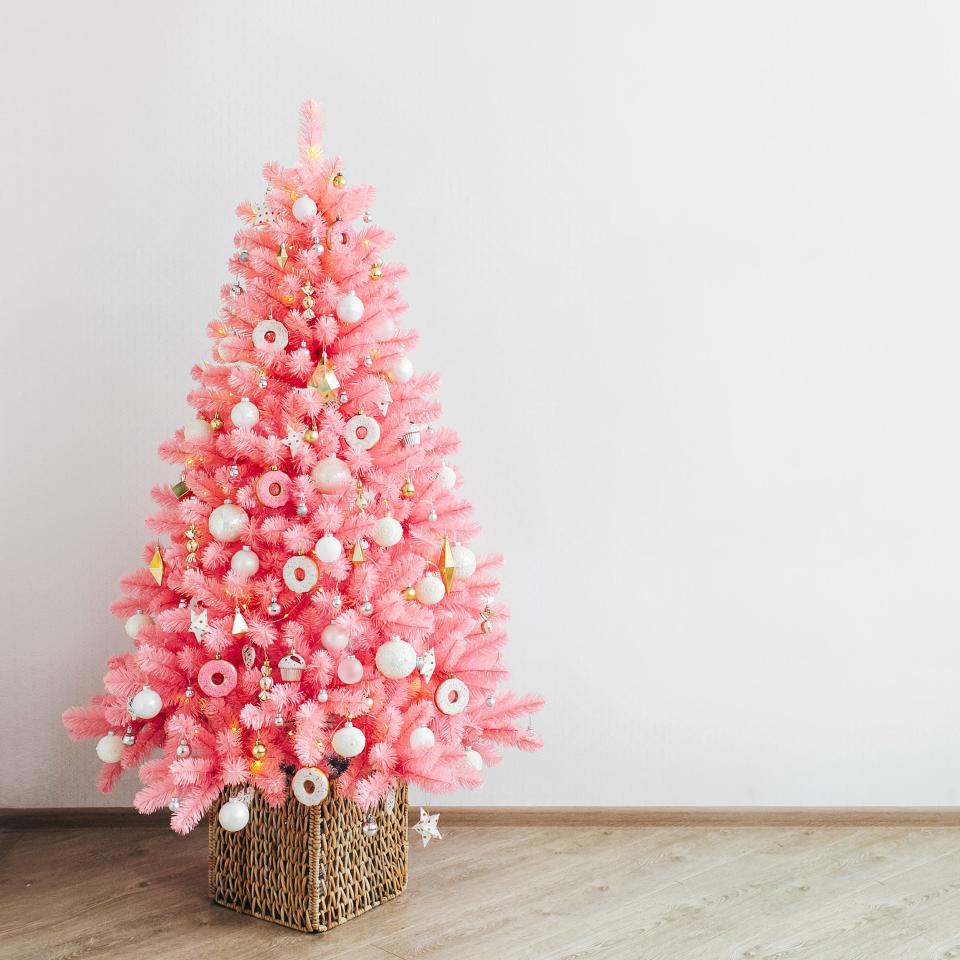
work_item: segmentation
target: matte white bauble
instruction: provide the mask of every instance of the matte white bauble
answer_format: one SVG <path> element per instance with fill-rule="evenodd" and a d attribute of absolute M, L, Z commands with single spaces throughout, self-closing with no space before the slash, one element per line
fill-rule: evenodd
<path fill-rule="evenodd" d="M 208 519 L 208 528 L 212 536 L 217 540 L 223 542 L 232 542 L 241 538 L 244 529 L 249 521 L 248 515 L 244 509 L 228 501 L 212 511 Z"/>
<path fill-rule="evenodd" d="M 355 727 L 348 721 L 345 725 L 336 731 L 332 737 L 331 744 L 335 752 L 346 758 L 351 758 L 360 754 L 365 746 L 365 737 L 362 731 Z"/>
<path fill-rule="evenodd" d="M 319 539 L 316 543 L 314 552 L 318 560 L 324 563 L 328 563 L 333 562 L 340 558 L 343 552 L 343 548 L 341 542 L 331 534 L 327 533 Z"/>
<path fill-rule="evenodd" d="M 445 594 L 445 588 L 443 582 L 439 577 L 432 573 L 428 573 L 416 584 L 415 589 L 416 597 L 419 602 L 425 605 L 434 605 L 440 602 L 443 598 Z"/>
<path fill-rule="evenodd" d="M 466 578 L 470 576 L 475 572 L 477 565 L 476 556 L 470 549 L 465 546 L 457 544 L 452 549 L 452 555 L 455 566 L 455 576 L 461 578 Z"/>
<path fill-rule="evenodd" d="M 331 623 L 321 632 L 321 642 L 325 649 L 334 653 L 342 651 L 348 645 L 349 639 L 347 632 L 343 627 L 336 623 Z"/>
<path fill-rule="evenodd" d="M 130 711 L 136 717 L 144 719 L 151 719 L 159 713 L 162 707 L 162 701 L 159 695 L 146 684 L 132 699 L 130 705 Z"/>
<path fill-rule="evenodd" d="M 184 429 L 184 439 L 195 440 L 209 439 L 212 433 L 212 429 L 208 421 L 200 419 L 196 419 L 185 424 Z"/>
<path fill-rule="evenodd" d="M 259 556 L 248 546 L 244 546 L 241 550 L 237 551 L 233 556 L 231 560 L 231 569 L 237 573 L 252 576 L 258 572 L 260 565 Z"/>
<path fill-rule="evenodd" d="M 139 611 L 126 620 L 124 626 L 127 635 L 132 639 L 136 639 L 140 631 L 146 627 L 152 625 L 153 621 L 151 617 Z"/>
<path fill-rule="evenodd" d="M 398 637 L 393 637 L 378 648 L 375 659 L 378 670 L 385 676 L 391 679 L 401 679 L 408 676 L 416 667 L 416 652 L 412 645 Z"/>
<path fill-rule="evenodd" d="M 257 424 L 260 416 L 258 408 L 248 398 L 244 397 L 232 407 L 230 416 L 233 423 L 236 427 L 248 428 Z"/>
<path fill-rule="evenodd" d="M 317 205 L 313 199 L 306 195 L 298 197 L 293 203 L 292 208 L 293 216 L 300 222 L 304 224 L 310 223 L 316 216 L 318 211 Z"/>
<path fill-rule="evenodd" d="M 241 800 L 234 798 L 222 805 L 218 813 L 218 821 L 221 827 L 230 832 L 236 832 L 245 828 L 249 822 L 250 814 L 248 806 Z"/>
<path fill-rule="evenodd" d="M 412 749 L 417 750 L 425 750 L 431 748 L 435 745 L 436 739 L 432 730 L 428 727 L 424 726 L 420 726 L 411 731 L 409 738 L 409 742 Z"/>
<path fill-rule="evenodd" d="M 386 340 L 395 336 L 398 330 L 396 322 L 391 316 L 384 314 L 380 318 L 378 323 L 374 331 L 374 335 L 381 339 Z"/>
<path fill-rule="evenodd" d="M 356 294 L 352 290 L 339 299 L 336 306 L 336 312 L 338 319 L 345 323 L 355 324 L 362 318 L 364 311 L 364 304 Z"/>
<path fill-rule="evenodd" d="M 407 356 L 400 356 L 395 361 L 390 370 L 391 377 L 394 382 L 402 384 L 408 382 L 413 375 L 414 369 L 412 361 Z"/>
<path fill-rule="evenodd" d="M 437 477 L 437 479 L 442 488 L 447 490 L 451 490 L 455 487 L 457 479 L 457 475 L 453 468 L 445 464 L 440 467 Z"/>
<path fill-rule="evenodd" d="M 401 523 L 391 516 L 385 516 L 377 521 L 374 526 L 371 535 L 375 543 L 382 547 L 389 547 L 395 545 L 402 539 L 403 533 L 403 529 Z"/>
<path fill-rule="evenodd" d="M 363 677 L 363 666 L 356 657 L 351 655 L 343 658 L 338 665 L 337 672 L 337 676 L 343 683 L 352 685 L 358 683 Z"/>
<path fill-rule="evenodd" d="M 116 763 L 120 761 L 123 748 L 122 738 L 111 732 L 99 739 L 96 745 L 96 752 L 99 759 L 105 763 Z"/>
<path fill-rule="evenodd" d="M 321 493 L 330 494 L 340 492 L 351 484 L 353 478 L 346 463 L 334 456 L 332 456 L 318 462 L 314 467 L 311 474 L 312 480 Z"/>
<path fill-rule="evenodd" d="M 483 768 L 483 760 L 481 755 L 475 750 L 467 746 L 465 756 L 468 763 L 474 770 L 479 771 Z"/>

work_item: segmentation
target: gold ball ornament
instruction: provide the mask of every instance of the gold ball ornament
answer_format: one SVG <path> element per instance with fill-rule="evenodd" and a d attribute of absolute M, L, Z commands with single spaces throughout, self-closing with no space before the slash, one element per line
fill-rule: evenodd
<path fill-rule="evenodd" d="M 415 487 L 413 483 L 408 480 L 403 485 L 401 489 L 401 496 L 405 499 L 411 499 L 415 494 Z"/>
<path fill-rule="evenodd" d="M 222 420 L 219 415 L 215 415 L 210 421 L 210 428 L 216 431 L 222 429 Z"/>
<path fill-rule="evenodd" d="M 305 430 L 303 437 L 305 442 L 312 444 L 316 443 L 319 439 L 319 431 L 313 425 Z"/>
<path fill-rule="evenodd" d="M 403 590 L 402 595 L 404 600 L 408 601 L 412 601 L 416 599 L 416 589 L 412 586 L 408 586 Z"/>
<path fill-rule="evenodd" d="M 332 182 L 333 185 L 338 188 L 342 188 L 346 185 L 347 181 L 342 172 L 337 172 L 337 174 L 333 177 Z"/>
<path fill-rule="evenodd" d="M 267 749 L 258 738 L 251 749 L 251 753 L 254 758 L 259 761 L 263 760 L 267 753 Z"/>
<path fill-rule="evenodd" d="M 375 280 L 380 279 L 382 275 L 382 267 L 379 265 L 374 265 L 370 272 L 370 277 Z"/>

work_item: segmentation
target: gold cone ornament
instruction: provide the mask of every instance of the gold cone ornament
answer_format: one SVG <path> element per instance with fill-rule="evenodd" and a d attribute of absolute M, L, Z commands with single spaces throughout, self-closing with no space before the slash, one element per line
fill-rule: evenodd
<path fill-rule="evenodd" d="M 160 546 L 158 545 L 148 565 L 148 569 L 159 587 L 161 585 L 164 571 L 164 565 Z"/>
<path fill-rule="evenodd" d="M 455 564 L 448 536 L 444 535 L 438 564 L 441 578 L 447 591 L 449 591 L 455 572 Z"/>
<path fill-rule="evenodd" d="M 355 542 L 351 558 L 351 562 L 355 565 L 359 565 L 364 563 L 365 559 L 362 548 L 361 542 L 359 540 Z"/>
<path fill-rule="evenodd" d="M 327 361 L 326 353 L 317 366 L 309 382 L 309 386 L 320 394 L 323 399 L 328 400 L 335 396 L 340 386 L 340 382 L 336 375 L 332 366 Z"/>

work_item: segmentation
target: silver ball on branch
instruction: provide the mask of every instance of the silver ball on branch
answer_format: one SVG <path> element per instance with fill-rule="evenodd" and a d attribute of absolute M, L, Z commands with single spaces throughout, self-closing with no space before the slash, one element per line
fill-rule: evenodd
<path fill-rule="evenodd" d="M 168 808 L 171 812 L 176 813 L 180 808 L 180 801 L 179 797 L 174 796 L 169 800 Z"/>
<path fill-rule="evenodd" d="M 176 749 L 176 754 L 178 758 L 186 758 L 190 756 L 192 751 L 190 744 L 186 740 L 181 740 Z"/>
<path fill-rule="evenodd" d="M 374 836 L 378 830 L 378 826 L 376 821 L 373 816 L 368 816 L 364 821 L 361 829 L 364 836 L 369 838 Z"/>

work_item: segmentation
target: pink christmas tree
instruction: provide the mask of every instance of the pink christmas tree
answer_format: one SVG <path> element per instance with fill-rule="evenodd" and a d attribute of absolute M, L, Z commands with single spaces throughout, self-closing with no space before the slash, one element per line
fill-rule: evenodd
<path fill-rule="evenodd" d="M 405 269 L 383 258 L 393 236 L 371 222 L 372 187 L 347 185 L 339 159 L 326 159 L 320 146 L 321 110 L 311 102 L 303 107 L 298 166 L 266 165 L 266 202 L 242 205 L 230 271 L 237 279 L 223 288 L 221 316 L 208 326 L 213 358 L 192 370 L 197 386 L 187 397 L 198 416 L 159 450 L 181 472 L 178 482 L 156 486 L 143 567 L 122 580 L 123 597 L 113 605 L 135 647 L 109 660 L 103 694 L 63 715 L 70 736 L 99 738 L 100 788 L 109 792 L 126 768 L 139 767 L 143 785 L 134 802 L 143 814 L 169 806 L 173 830 L 189 832 L 223 789 L 255 788 L 273 805 L 284 803 L 293 782 L 323 791 L 334 777 L 339 791 L 367 809 L 401 780 L 435 793 L 479 786 L 483 767 L 499 761 L 498 747 L 538 748 L 525 720 L 543 701 L 503 690 L 506 609 L 496 600 L 498 556 L 477 558 L 468 545 L 479 531 L 448 459 L 459 447 L 455 431 L 438 425 L 437 375 L 416 373 L 409 357 L 418 336 L 398 323 L 406 308 L 396 289 Z"/>

